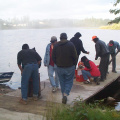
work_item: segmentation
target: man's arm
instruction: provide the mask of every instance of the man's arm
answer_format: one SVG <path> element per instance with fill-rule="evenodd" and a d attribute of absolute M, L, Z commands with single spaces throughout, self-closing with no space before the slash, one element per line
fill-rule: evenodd
<path fill-rule="evenodd" d="M 47 66 L 47 58 L 50 51 L 47 50 L 51 48 L 49 48 L 49 43 L 46 48 L 45 54 L 44 57 L 44 66 Z"/>
<path fill-rule="evenodd" d="M 56 64 L 56 47 L 55 45 L 52 51 L 52 58 L 54 63 Z"/>
<path fill-rule="evenodd" d="M 80 47 L 82 52 L 86 54 L 89 54 L 89 52 L 84 49 L 82 41 L 79 42 L 81 42 L 80 45 L 81 43 Z"/>
<path fill-rule="evenodd" d="M 42 59 L 40 55 L 36 52 L 36 58 L 39 68 L 41 67 L 41 61 Z"/>
<path fill-rule="evenodd" d="M 78 55 L 77 57 L 77 52 L 74 45 L 72 45 L 71 48 L 71 52 L 74 62 L 75 65 L 77 65 Z"/>
<path fill-rule="evenodd" d="M 20 70 L 21 72 L 21 76 L 23 71 L 21 64 L 22 64 L 21 56 L 20 51 L 17 56 L 17 61 L 18 67 Z"/>
<path fill-rule="evenodd" d="M 40 69 L 41 66 L 41 61 L 42 60 L 38 61 L 38 65 Z"/>
<path fill-rule="evenodd" d="M 100 54 L 100 47 L 97 43 L 95 46 L 96 51 L 96 55 L 95 60 L 97 60 Z"/>
<path fill-rule="evenodd" d="M 18 65 L 19 68 L 21 72 L 21 76 L 23 71 L 23 70 L 21 65 Z"/>
<path fill-rule="evenodd" d="M 118 42 L 116 42 L 118 52 L 119 51 L 120 53 L 120 46 Z"/>

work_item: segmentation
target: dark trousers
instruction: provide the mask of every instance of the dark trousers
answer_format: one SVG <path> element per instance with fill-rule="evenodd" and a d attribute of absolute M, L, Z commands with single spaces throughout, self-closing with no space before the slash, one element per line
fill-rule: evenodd
<path fill-rule="evenodd" d="M 101 73 L 101 80 L 107 79 L 106 78 L 107 73 L 108 69 L 109 59 L 109 54 L 105 54 L 107 55 L 101 57 L 100 64 L 99 65 L 99 69 Z"/>
<path fill-rule="evenodd" d="M 112 71 L 116 71 L 116 58 L 115 54 L 110 54 L 112 58 Z"/>

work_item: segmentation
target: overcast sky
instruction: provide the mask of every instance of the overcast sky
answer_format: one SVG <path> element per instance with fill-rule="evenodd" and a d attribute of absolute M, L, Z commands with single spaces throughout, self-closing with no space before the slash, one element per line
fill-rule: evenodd
<path fill-rule="evenodd" d="M 16 17 L 20 18 L 24 16 L 29 16 L 31 20 L 32 19 L 56 19 L 63 18 L 80 19 L 89 18 L 93 17 L 96 18 L 100 18 L 107 19 L 105 18 L 113 19 L 114 17 L 114 15 L 110 14 L 109 11 L 113 6 L 113 4 L 115 0 L 0 0 L 0 19 L 6 19 Z"/>

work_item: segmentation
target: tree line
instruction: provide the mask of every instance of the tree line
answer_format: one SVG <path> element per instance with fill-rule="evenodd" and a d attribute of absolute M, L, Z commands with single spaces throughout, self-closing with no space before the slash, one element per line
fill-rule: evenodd
<path fill-rule="evenodd" d="M 24 28 L 29 29 L 33 29 L 48 28 L 66 27 L 98 27 L 102 26 L 107 25 L 107 23 L 111 20 L 107 19 L 98 19 L 91 17 L 93 18 L 87 18 L 82 20 L 80 19 L 52 19 L 36 20 L 30 20 L 29 17 L 25 16 L 24 17 L 20 19 L 16 18 L 5 20 L 0 19 L 0 29 L 20 29 L 20 28 L 24 29 L 22 28 L 26 29 Z"/>

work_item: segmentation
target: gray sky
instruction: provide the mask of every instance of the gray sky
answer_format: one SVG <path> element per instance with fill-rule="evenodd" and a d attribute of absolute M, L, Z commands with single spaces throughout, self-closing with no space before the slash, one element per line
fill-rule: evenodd
<path fill-rule="evenodd" d="M 32 19 L 53 19 L 66 18 L 77 19 L 92 18 L 90 17 L 100 18 L 107 19 L 105 18 L 113 19 L 114 17 L 114 15 L 110 14 L 109 11 L 113 6 L 113 4 L 115 0 L 0 0 L 0 19 L 6 19 L 16 17 L 20 18 L 24 16 L 29 16 L 31 20 Z"/>

